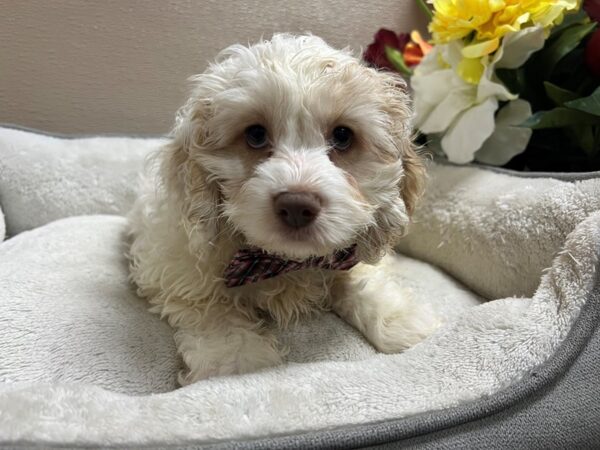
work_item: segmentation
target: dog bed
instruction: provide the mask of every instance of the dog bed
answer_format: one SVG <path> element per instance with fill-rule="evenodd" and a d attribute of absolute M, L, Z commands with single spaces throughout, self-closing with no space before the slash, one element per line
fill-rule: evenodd
<path fill-rule="evenodd" d="M 599 370 L 600 334 L 596 328 L 600 314 L 600 174 L 530 177 L 479 168 L 431 164 L 429 187 L 409 233 L 398 248 L 399 282 L 419 301 L 428 302 L 444 317 L 445 324 L 429 339 L 400 355 L 380 355 L 351 327 L 332 314 L 315 315 L 280 336 L 290 350 L 285 365 L 245 375 L 213 378 L 179 389 L 175 381 L 180 366 L 170 327 L 153 315 L 128 282 L 124 214 L 135 195 L 136 178 L 146 154 L 161 145 L 162 139 L 105 137 L 69 138 L 0 127 L 0 206 L 3 211 L 7 238 L 0 246 L 0 445 L 24 447 L 162 447 L 309 448 L 356 447 L 394 442 L 425 447 L 438 446 L 559 447 L 591 444 L 600 440 Z"/>

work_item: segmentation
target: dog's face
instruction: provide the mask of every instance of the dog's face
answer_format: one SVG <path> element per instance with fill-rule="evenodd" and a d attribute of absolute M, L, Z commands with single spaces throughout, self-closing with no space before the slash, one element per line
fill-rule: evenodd
<path fill-rule="evenodd" d="M 249 47 L 234 46 L 224 51 L 217 62 L 204 73 L 194 78 L 195 89 L 190 99 L 180 112 L 173 140 L 166 157 L 167 188 L 177 191 L 183 214 L 192 231 L 199 225 L 217 234 L 224 227 L 243 236 L 248 244 L 291 258 L 301 259 L 314 255 L 325 255 L 357 243 L 359 257 L 367 261 L 375 261 L 404 230 L 423 178 L 423 168 L 410 140 L 410 110 L 402 82 L 395 76 L 366 67 L 346 52 L 332 49 L 317 37 L 276 35 L 272 40 Z"/>

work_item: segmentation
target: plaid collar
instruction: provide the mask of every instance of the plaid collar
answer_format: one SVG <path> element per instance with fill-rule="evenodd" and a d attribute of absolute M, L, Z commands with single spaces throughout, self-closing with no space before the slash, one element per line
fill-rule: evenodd
<path fill-rule="evenodd" d="M 275 277 L 290 272 L 310 268 L 319 268 L 329 270 L 348 270 L 353 267 L 359 262 L 356 256 L 356 244 L 348 248 L 337 251 L 330 256 L 311 257 L 302 261 L 298 261 L 283 259 L 275 255 L 269 254 L 259 249 L 242 249 L 237 252 L 225 270 L 224 275 L 226 286 L 230 288 L 253 283 Z"/>

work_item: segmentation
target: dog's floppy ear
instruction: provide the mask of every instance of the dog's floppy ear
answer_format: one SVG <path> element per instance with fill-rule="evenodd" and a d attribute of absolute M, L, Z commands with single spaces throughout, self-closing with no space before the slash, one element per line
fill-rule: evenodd
<path fill-rule="evenodd" d="M 418 153 L 412 139 L 410 99 L 406 91 L 406 83 L 395 74 L 388 72 L 376 72 L 384 84 L 384 107 L 390 119 L 389 124 L 389 133 L 398 161 L 390 163 L 389 170 L 400 174 L 397 182 L 398 196 L 388 203 L 381 205 L 375 214 L 376 225 L 370 226 L 358 247 L 359 256 L 362 261 L 369 263 L 377 262 L 389 248 L 394 246 L 405 233 L 412 214 L 423 191 L 426 178 L 426 171 L 423 159 Z M 389 177 L 393 179 L 394 175 L 390 173 Z"/>
<path fill-rule="evenodd" d="M 185 227 L 190 230 L 200 226 L 211 235 L 217 234 L 218 228 L 219 206 L 221 202 L 220 190 L 216 181 L 210 179 L 209 174 L 199 161 L 199 156 L 207 149 L 208 143 L 206 125 L 210 108 L 208 101 L 192 98 L 178 111 L 176 124 L 171 134 L 171 141 L 166 146 L 163 153 L 162 170 L 165 186 L 169 194 L 175 195 L 175 199 L 179 204 Z"/>
<path fill-rule="evenodd" d="M 405 81 L 397 74 L 389 72 L 378 72 L 379 76 L 383 77 L 386 88 L 385 93 L 386 108 L 391 119 L 390 126 L 390 134 L 402 162 L 403 172 L 399 187 L 401 196 L 409 215 L 412 215 L 423 192 L 426 176 L 426 170 L 423 158 L 418 153 L 413 141 L 412 118 L 413 113 Z"/>
<path fill-rule="evenodd" d="M 400 183 L 400 192 L 409 215 L 411 217 L 423 192 L 426 179 L 426 169 L 423 158 L 416 150 L 412 142 L 407 145 L 402 157 L 403 172 L 403 176 Z"/>

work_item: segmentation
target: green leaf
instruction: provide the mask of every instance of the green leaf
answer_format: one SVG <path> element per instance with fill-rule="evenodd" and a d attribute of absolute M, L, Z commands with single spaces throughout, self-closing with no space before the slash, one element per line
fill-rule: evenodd
<path fill-rule="evenodd" d="M 526 79 L 525 75 L 525 71 L 523 67 L 520 67 L 516 69 L 496 69 L 495 74 L 503 83 L 508 89 L 511 93 L 520 94 L 527 92 Z"/>
<path fill-rule="evenodd" d="M 416 2 L 419 7 L 425 14 L 430 21 L 433 17 L 433 13 L 430 8 L 429 8 L 425 2 L 425 0 L 416 0 Z"/>
<path fill-rule="evenodd" d="M 585 97 L 566 102 L 565 105 L 570 108 L 588 113 L 596 116 L 600 116 L 600 86 L 589 96 Z"/>
<path fill-rule="evenodd" d="M 534 114 L 519 126 L 535 129 L 558 128 L 576 125 L 593 125 L 600 124 L 600 118 L 584 112 L 564 107 L 558 107 L 548 111 L 540 111 Z"/>
<path fill-rule="evenodd" d="M 589 23 L 590 19 L 584 10 L 580 8 L 580 10 L 573 14 L 569 14 L 565 15 L 563 22 L 559 25 L 554 27 L 550 35 L 550 39 L 556 36 L 565 29 L 575 24 L 580 24 Z"/>
<path fill-rule="evenodd" d="M 409 76 L 412 75 L 412 71 L 406 64 L 403 57 L 402 53 L 398 50 L 393 48 L 394 47 L 385 46 L 385 50 L 386 56 L 388 60 L 398 72 L 402 73 Z"/>
<path fill-rule="evenodd" d="M 578 94 L 575 93 L 566 89 L 564 89 L 549 82 L 545 81 L 544 84 L 545 91 L 549 98 L 558 106 L 563 106 L 567 102 L 578 98 Z"/>
<path fill-rule="evenodd" d="M 584 125 L 578 124 L 568 128 L 568 132 L 573 140 L 578 143 L 578 144 L 589 157 L 593 157 L 595 154 L 597 149 L 595 145 L 594 138 L 594 126 L 590 125 Z"/>
<path fill-rule="evenodd" d="M 546 48 L 542 50 L 540 72 L 548 80 L 556 65 L 561 59 L 578 46 L 582 39 L 592 32 L 596 27 L 596 22 L 586 24 L 576 25 L 567 28 Z"/>

